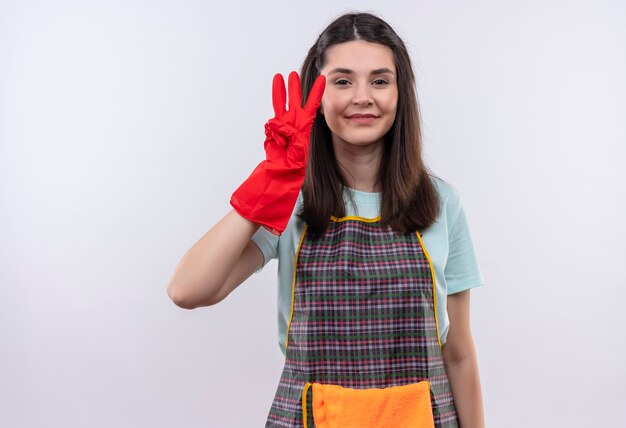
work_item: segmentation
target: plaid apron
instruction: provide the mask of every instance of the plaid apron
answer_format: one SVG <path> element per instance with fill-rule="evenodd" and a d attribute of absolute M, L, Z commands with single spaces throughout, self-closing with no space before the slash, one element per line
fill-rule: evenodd
<path fill-rule="evenodd" d="M 311 382 L 357 389 L 386 388 L 428 381 L 435 427 L 458 427 L 457 416 L 443 361 L 436 317 L 436 299 L 433 268 L 419 233 L 399 233 L 381 225 L 380 220 L 349 217 L 338 219 L 333 217 L 325 234 L 316 240 L 308 236 L 306 226 L 296 254 L 291 317 L 287 330 L 287 347 L 285 365 L 265 427 L 314 427 Z"/>

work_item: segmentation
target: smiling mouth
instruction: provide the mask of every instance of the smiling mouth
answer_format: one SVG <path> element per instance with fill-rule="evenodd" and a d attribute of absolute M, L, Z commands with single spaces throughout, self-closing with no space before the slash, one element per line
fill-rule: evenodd
<path fill-rule="evenodd" d="M 371 114 L 352 114 L 354 115 L 347 116 L 347 118 L 351 123 L 362 124 L 366 125 L 372 123 L 379 117 Z"/>
<path fill-rule="evenodd" d="M 370 114 L 355 114 L 348 116 L 348 118 L 353 119 L 370 119 L 377 118 L 377 116 Z"/>

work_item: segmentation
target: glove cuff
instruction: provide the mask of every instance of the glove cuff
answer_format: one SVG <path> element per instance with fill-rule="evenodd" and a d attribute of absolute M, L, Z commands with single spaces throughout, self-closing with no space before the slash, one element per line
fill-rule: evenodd
<path fill-rule="evenodd" d="M 292 213 L 304 179 L 304 169 L 296 170 L 277 167 L 266 161 L 262 161 L 252 173 L 233 194 L 230 201 L 232 207 L 244 218 L 263 226 L 275 235 L 280 235 L 285 230 Z"/>

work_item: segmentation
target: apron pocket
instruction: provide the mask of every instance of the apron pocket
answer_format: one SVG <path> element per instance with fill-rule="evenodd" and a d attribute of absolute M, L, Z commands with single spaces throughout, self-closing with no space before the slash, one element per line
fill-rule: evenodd
<path fill-rule="evenodd" d="M 318 384 L 320 383 L 307 384 L 304 390 L 305 397 L 310 386 L 312 391 L 312 407 L 313 417 L 316 428 L 357 428 L 369 427 L 420 428 L 433 428 L 434 424 L 430 395 L 430 385 L 428 381 L 422 381 L 413 384 L 383 388 L 357 389 L 347 388 L 336 385 Z M 306 416 L 306 404 L 303 409 Z"/>

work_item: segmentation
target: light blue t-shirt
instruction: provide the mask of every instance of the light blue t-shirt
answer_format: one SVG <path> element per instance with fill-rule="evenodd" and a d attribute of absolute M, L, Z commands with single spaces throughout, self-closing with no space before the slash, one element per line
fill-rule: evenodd
<path fill-rule="evenodd" d="M 446 306 L 446 296 L 480 285 L 484 282 L 459 194 L 450 184 L 432 176 L 432 181 L 437 187 L 441 209 L 439 215 L 434 223 L 423 231 L 423 243 L 430 256 L 435 271 L 437 299 L 437 314 L 441 344 L 445 343 L 449 326 L 449 321 Z M 301 210 L 302 199 L 300 195 L 286 229 L 280 237 L 273 234 L 261 227 L 252 238 L 263 254 L 265 266 L 271 259 L 278 258 L 278 334 L 281 351 L 285 354 L 286 332 L 291 311 L 292 297 L 292 284 L 294 276 L 294 260 L 298 245 L 304 229 L 304 223 L 297 215 Z M 348 194 L 344 197 L 347 216 L 357 216 L 367 218 L 377 218 L 380 214 L 381 193 L 371 193 L 348 189 L 352 192 L 356 207 L 351 203 Z"/>

